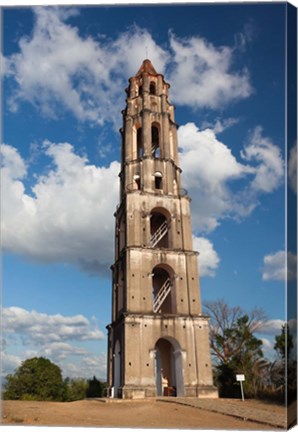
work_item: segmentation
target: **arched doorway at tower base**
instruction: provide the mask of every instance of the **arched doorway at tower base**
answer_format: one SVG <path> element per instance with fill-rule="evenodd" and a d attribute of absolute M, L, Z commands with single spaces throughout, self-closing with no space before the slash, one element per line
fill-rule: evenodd
<path fill-rule="evenodd" d="M 159 338 L 156 343 L 155 348 L 155 367 L 156 389 L 157 396 L 184 396 L 184 387 L 182 357 L 181 348 L 178 342 L 173 338 L 169 337 Z"/>

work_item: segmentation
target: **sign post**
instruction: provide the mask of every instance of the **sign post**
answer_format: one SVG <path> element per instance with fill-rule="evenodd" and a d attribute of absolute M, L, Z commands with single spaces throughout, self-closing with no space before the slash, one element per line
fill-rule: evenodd
<path fill-rule="evenodd" d="M 242 382 L 245 381 L 245 375 L 243 374 L 240 374 L 236 375 L 236 380 L 240 382 L 241 391 L 242 401 L 244 401 L 244 395 Z"/>

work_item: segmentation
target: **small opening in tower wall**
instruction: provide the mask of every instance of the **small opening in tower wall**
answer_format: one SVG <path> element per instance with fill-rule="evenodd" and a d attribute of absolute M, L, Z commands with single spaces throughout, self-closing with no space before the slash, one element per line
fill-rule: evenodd
<path fill-rule="evenodd" d="M 133 176 L 135 184 L 137 190 L 140 190 L 141 189 L 140 184 L 140 176 L 141 175 L 137 174 Z"/>
<path fill-rule="evenodd" d="M 162 174 L 160 172 L 156 172 L 154 175 L 155 189 L 159 189 L 158 190 L 162 189 Z"/>
<path fill-rule="evenodd" d="M 156 95 L 156 86 L 155 82 L 150 82 L 150 87 L 149 91 L 151 95 Z"/>

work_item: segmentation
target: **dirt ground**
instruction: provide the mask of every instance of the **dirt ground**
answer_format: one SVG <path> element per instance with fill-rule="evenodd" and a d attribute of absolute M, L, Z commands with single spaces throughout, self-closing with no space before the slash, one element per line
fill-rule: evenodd
<path fill-rule="evenodd" d="M 90 426 L 107 427 L 171 428 L 192 429 L 235 429 L 272 430 L 272 427 L 262 424 L 246 421 L 229 416 L 175 403 L 167 403 L 155 400 L 128 401 L 104 403 L 95 399 L 64 403 L 54 402 L 8 401 L 2 401 L 2 424 L 10 425 L 59 426 L 75 426 L 86 427 Z M 281 407 L 263 404 L 265 409 L 284 409 Z M 253 407 L 255 401 L 251 401 Z M 257 403 L 259 409 L 260 403 Z"/>

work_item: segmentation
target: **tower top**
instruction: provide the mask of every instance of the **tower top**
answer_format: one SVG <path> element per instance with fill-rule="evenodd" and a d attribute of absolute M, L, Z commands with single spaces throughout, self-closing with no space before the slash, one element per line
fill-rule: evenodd
<path fill-rule="evenodd" d="M 143 74 L 143 73 L 147 73 L 151 75 L 155 75 L 157 76 L 158 74 L 152 64 L 150 60 L 149 59 L 145 59 L 142 64 L 137 73 L 135 76 L 136 77 L 137 77 Z"/>

